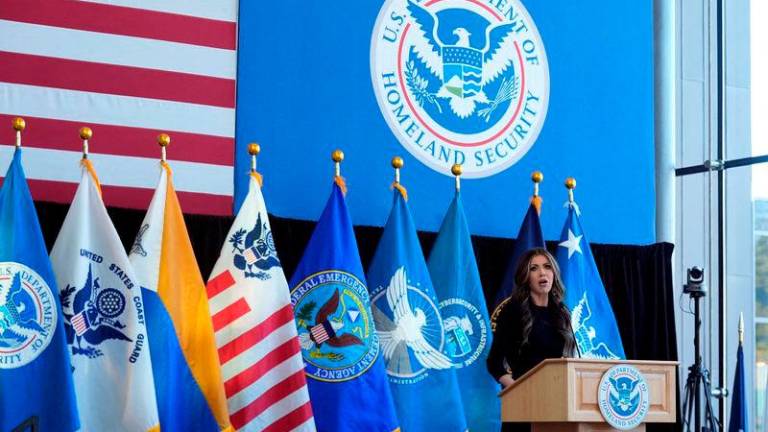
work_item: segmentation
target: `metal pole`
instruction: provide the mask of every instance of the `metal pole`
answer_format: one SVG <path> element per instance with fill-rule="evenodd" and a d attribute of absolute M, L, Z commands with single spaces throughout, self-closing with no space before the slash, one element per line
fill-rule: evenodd
<path fill-rule="evenodd" d="M 676 106 L 677 92 L 676 80 L 677 76 L 676 61 L 676 9 L 678 1 L 654 0 L 654 75 L 655 83 L 654 102 L 655 106 L 656 192 L 656 242 L 675 242 L 675 184 L 677 113 Z"/>
<path fill-rule="evenodd" d="M 718 215 L 717 231 L 718 241 L 718 331 L 718 386 L 719 406 L 718 415 L 720 423 L 720 430 L 724 430 L 724 425 L 728 424 L 727 419 L 725 394 L 727 365 L 725 356 L 726 340 L 727 306 L 726 283 L 726 212 L 725 197 L 726 175 L 725 170 L 721 167 L 717 173 L 718 184 L 717 189 Z M 725 7 L 724 0 L 717 0 L 717 161 L 725 161 L 725 93 L 726 87 L 725 64 Z"/>

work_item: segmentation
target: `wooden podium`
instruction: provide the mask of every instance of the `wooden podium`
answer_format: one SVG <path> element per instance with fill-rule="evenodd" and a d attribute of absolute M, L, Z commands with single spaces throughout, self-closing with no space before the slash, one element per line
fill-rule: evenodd
<path fill-rule="evenodd" d="M 648 412 L 643 422 L 633 431 L 645 431 L 645 424 L 658 422 L 671 423 L 676 421 L 676 370 L 677 362 L 663 361 L 630 361 L 579 359 L 562 358 L 545 360 L 520 378 L 499 394 L 502 399 L 502 422 L 532 422 L 532 432 L 566 432 L 609 431 L 616 430 L 605 421 L 598 405 L 598 388 L 603 374 L 611 368 L 618 365 L 630 365 L 639 370 L 647 382 L 649 398 Z"/>

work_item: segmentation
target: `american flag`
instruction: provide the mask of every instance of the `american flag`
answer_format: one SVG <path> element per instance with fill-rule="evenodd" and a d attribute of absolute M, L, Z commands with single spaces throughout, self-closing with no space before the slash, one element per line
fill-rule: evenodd
<path fill-rule="evenodd" d="M 86 315 L 84 310 L 71 318 L 71 323 L 74 330 L 77 336 L 81 336 L 90 328 L 89 323 Z"/>
<path fill-rule="evenodd" d="M 185 213 L 231 214 L 233 187 L 232 169 L 234 157 L 237 0 L 84 0 L 3 0 L 0 13 L 0 144 L 13 145 L 15 136 L 10 126 L 13 117 L 22 116 L 28 125 L 23 134 L 25 166 L 34 198 L 50 201 L 71 202 L 80 174 L 81 143 L 77 134 L 80 126 L 91 126 L 94 135 L 91 141 L 91 157 L 98 167 L 106 205 L 146 209 L 157 181 L 159 150 L 156 139 L 159 132 L 167 132 L 172 139 L 167 158 L 173 161 L 175 181 Z M 0 171 L 4 172 L 13 152 L 0 150 Z"/>

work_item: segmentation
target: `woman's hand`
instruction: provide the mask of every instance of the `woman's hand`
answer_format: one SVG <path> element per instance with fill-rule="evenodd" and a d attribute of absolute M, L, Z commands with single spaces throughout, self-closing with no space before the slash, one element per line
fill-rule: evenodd
<path fill-rule="evenodd" d="M 501 387 L 506 388 L 513 384 L 516 381 L 512 378 L 511 374 L 505 374 L 499 378 L 499 383 L 503 386 Z"/>

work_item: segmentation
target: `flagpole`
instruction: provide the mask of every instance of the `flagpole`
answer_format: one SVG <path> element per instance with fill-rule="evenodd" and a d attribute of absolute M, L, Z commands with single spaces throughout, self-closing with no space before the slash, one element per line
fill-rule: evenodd
<path fill-rule="evenodd" d="M 738 326 L 739 342 L 739 346 L 743 346 L 744 334 L 744 325 L 743 312 L 740 312 L 739 322 Z"/>
<path fill-rule="evenodd" d="M 398 156 L 394 156 L 391 161 L 391 165 L 395 170 L 395 181 L 394 179 L 395 184 L 400 185 L 400 169 L 404 166 L 404 162 L 402 158 Z"/>
<path fill-rule="evenodd" d="M 161 148 L 161 162 L 166 164 L 167 160 L 167 148 L 172 140 L 169 135 L 165 133 L 158 134 L 158 144 Z"/>
<path fill-rule="evenodd" d="M 248 145 L 248 152 L 251 156 L 251 173 L 257 173 L 257 157 L 260 153 L 260 144 L 253 142 Z"/>
<path fill-rule="evenodd" d="M 568 192 L 568 200 L 569 204 L 573 205 L 574 203 L 574 195 L 573 190 L 574 190 L 576 186 L 576 182 L 575 178 L 571 177 L 568 177 L 565 182 L 565 187 L 567 188 Z"/>
<path fill-rule="evenodd" d="M 534 185 L 534 198 L 538 198 L 539 196 L 539 185 L 543 180 L 544 177 L 542 172 L 540 171 L 534 171 L 531 176 L 531 180 L 533 181 Z"/>
<path fill-rule="evenodd" d="M 25 121 L 22 117 L 17 117 L 13 119 L 13 128 L 16 132 L 16 139 L 15 144 L 16 148 L 21 148 L 21 133 L 25 128 Z"/>
<path fill-rule="evenodd" d="M 577 216 L 578 214 L 578 208 L 576 205 L 574 198 L 574 190 L 576 186 L 576 181 L 574 177 L 569 177 L 565 180 L 564 184 L 568 192 L 568 206 L 576 211 Z M 577 357 L 582 359 L 583 355 L 576 339 L 575 333 L 573 329 L 572 323 L 569 327 L 570 327 L 575 344 Z M 538 193 L 538 182 L 535 189 Z M 543 175 L 542 173 L 540 182 L 543 179 Z M 536 174 L 534 172 L 534 177 Z"/>
<path fill-rule="evenodd" d="M 88 159 L 89 149 L 89 141 L 92 137 L 93 134 L 91 129 L 88 127 L 81 127 L 79 131 L 79 135 L 83 142 L 83 154 L 82 159 Z"/>
<path fill-rule="evenodd" d="M 403 159 L 399 156 L 394 156 L 391 161 L 391 165 L 395 170 L 395 179 L 391 186 L 393 188 L 399 191 L 404 200 L 408 201 L 407 191 L 405 187 L 400 183 L 400 170 L 404 165 Z"/>
<path fill-rule="evenodd" d="M 455 177 L 455 187 L 457 194 L 460 190 L 460 177 L 462 174 L 462 168 L 461 164 L 454 164 L 451 168 L 451 172 Z"/>
<path fill-rule="evenodd" d="M 335 167 L 335 177 L 340 178 L 341 176 L 340 168 L 340 164 L 344 159 L 344 154 L 342 150 L 338 149 L 337 149 L 332 152 L 332 153 L 331 157 L 334 163 Z"/>

